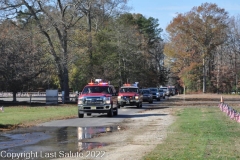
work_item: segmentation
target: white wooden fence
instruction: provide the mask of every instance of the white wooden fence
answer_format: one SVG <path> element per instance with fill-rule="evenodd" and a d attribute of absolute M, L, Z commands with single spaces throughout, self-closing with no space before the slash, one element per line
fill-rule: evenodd
<path fill-rule="evenodd" d="M 18 102 L 19 101 L 26 101 L 31 103 L 34 102 L 40 102 L 45 103 L 46 101 L 46 92 L 18 92 L 16 96 Z M 1 100 L 6 101 L 11 101 L 13 100 L 13 96 L 12 92 L 0 92 L 0 102 Z M 78 94 L 73 92 L 70 92 L 69 95 L 69 101 L 67 101 L 65 100 L 66 103 L 70 101 L 71 102 L 77 102 L 77 98 Z M 60 103 L 64 102 L 62 100 L 62 94 L 60 91 L 58 94 L 58 102 Z"/>

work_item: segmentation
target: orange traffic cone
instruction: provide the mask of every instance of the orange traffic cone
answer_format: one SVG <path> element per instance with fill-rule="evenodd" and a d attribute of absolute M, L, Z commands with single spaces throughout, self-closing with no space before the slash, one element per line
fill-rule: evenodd
<path fill-rule="evenodd" d="M 223 97 L 221 95 L 221 101 L 219 102 L 224 103 Z"/>

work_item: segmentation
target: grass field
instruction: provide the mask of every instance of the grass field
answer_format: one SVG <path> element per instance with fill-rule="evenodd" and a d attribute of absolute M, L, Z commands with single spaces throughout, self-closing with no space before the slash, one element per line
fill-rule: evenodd
<path fill-rule="evenodd" d="M 168 129 L 168 135 L 166 140 L 161 144 L 153 151 L 142 159 L 149 160 L 171 160 L 204 160 L 215 159 L 224 160 L 229 159 L 233 160 L 240 159 L 240 124 L 235 121 L 230 119 L 224 112 L 221 112 L 217 106 L 205 107 L 207 106 L 196 106 L 192 107 L 186 107 L 176 113 L 177 119 L 175 123 Z M 240 110 L 236 106 L 235 109 Z"/>
<path fill-rule="evenodd" d="M 0 129 L 12 129 L 19 126 L 29 126 L 34 125 L 38 123 L 46 122 L 51 120 L 60 119 L 72 118 L 77 116 L 77 105 L 67 105 L 63 106 L 44 106 L 32 107 L 26 106 L 8 107 L 4 107 L 4 112 L 0 111 Z"/>
<path fill-rule="evenodd" d="M 212 159 L 227 160 L 235 160 L 240 159 L 240 123 L 230 119 L 224 112 L 221 112 L 218 106 L 211 103 L 204 105 L 208 101 L 216 101 L 216 104 L 220 101 L 220 95 L 189 95 L 185 96 L 178 96 L 180 99 L 171 99 L 164 104 L 165 108 L 167 104 L 175 110 L 174 116 L 176 116 L 176 120 L 168 129 L 168 135 L 164 142 L 160 144 L 150 153 L 143 157 L 144 160 L 208 160 Z M 77 105 L 69 105 L 67 106 L 53 106 L 31 107 L 26 106 L 10 107 L 5 107 L 3 112 L 0 111 L 0 128 L 5 129 L 11 129 L 18 126 L 29 126 L 56 119 L 60 119 L 77 117 Z M 225 100 L 236 110 L 240 111 L 240 107 L 238 103 L 239 96 L 235 95 L 236 96 L 224 96 Z M 192 101 L 199 101 L 202 105 L 193 105 Z"/>

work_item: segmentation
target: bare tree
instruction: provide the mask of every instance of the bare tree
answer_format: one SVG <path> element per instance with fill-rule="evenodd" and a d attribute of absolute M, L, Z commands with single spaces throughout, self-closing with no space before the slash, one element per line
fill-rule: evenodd
<path fill-rule="evenodd" d="M 41 33 L 45 37 L 45 41 L 47 44 L 51 54 L 53 57 L 56 65 L 58 77 L 60 82 L 61 90 L 65 92 L 64 96 L 65 100 L 69 95 L 69 79 L 68 75 L 69 71 L 69 56 L 68 58 L 69 52 L 68 46 L 69 38 L 69 34 L 71 30 L 79 21 L 83 16 L 79 11 L 79 2 L 74 2 L 66 0 L 23 0 L 9 1 L 5 0 L 0 2 L 0 10 L 5 14 L 1 14 L 3 18 L 8 18 L 15 19 L 16 15 L 23 14 L 29 17 L 28 19 L 34 19 L 38 30 L 35 31 Z"/>
<path fill-rule="evenodd" d="M 42 50 L 42 47 L 35 43 L 33 41 L 30 34 L 23 30 L 17 28 L 8 22 L 3 22 L 0 27 L 1 28 L 0 35 L 0 79 L 1 83 L 5 84 L 5 88 L 13 92 L 13 101 L 16 101 L 16 93 L 22 90 L 24 86 L 26 86 L 30 82 L 37 78 L 40 74 L 46 71 L 48 59 L 44 50 Z"/>

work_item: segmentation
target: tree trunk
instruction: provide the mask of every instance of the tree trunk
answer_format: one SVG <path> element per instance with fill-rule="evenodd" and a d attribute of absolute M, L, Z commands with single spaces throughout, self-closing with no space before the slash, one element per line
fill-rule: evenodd
<path fill-rule="evenodd" d="M 203 93 L 207 92 L 206 91 L 206 73 L 205 62 L 205 58 L 203 58 Z"/>
<path fill-rule="evenodd" d="M 69 101 L 69 83 L 68 70 L 66 66 L 65 66 L 64 70 L 63 81 L 64 81 L 63 85 L 64 97 L 64 101 Z"/>
<path fill-rule="evenodd" d="M 92 32 L 91 27 L 92 27 L 91 23 L 92 25 L 91 20 L 91 5 L 89 2 L 88 7 L 88 8 L 85 14 L 86 14 L 88 29 L 87 28 L 88 36 L 88 50 L 90 62 L 89 66 L 89 70 L 88 74 L 90 75 L 88 75 L 92 80 L 93 76 L 93 57 L 92 53 L 93 55 L 92 51 L 93 53 L 92 48 L 92 35 L 91 30 Z"/>
<path fill-rule="evenodd" d="M 17 92 L 15 91 L 13 91 L 13 102 L 16 102 L 17 101 L 16 96 Z"/>
<path fill-rule="evenodd" d="M 63 102 L 68 101 L 69 99 L 69 83 L 68 68 L 68 57 L 67 42 L 67 29 L 65 28 L 63 29 L 63 33 L 62 48 L 64 57 L 63 62 L 63 73 L 62 78 L 63 82 L 62 86 L 63 90 L 61 91 L 64 91 L 64 98 Z"/>

